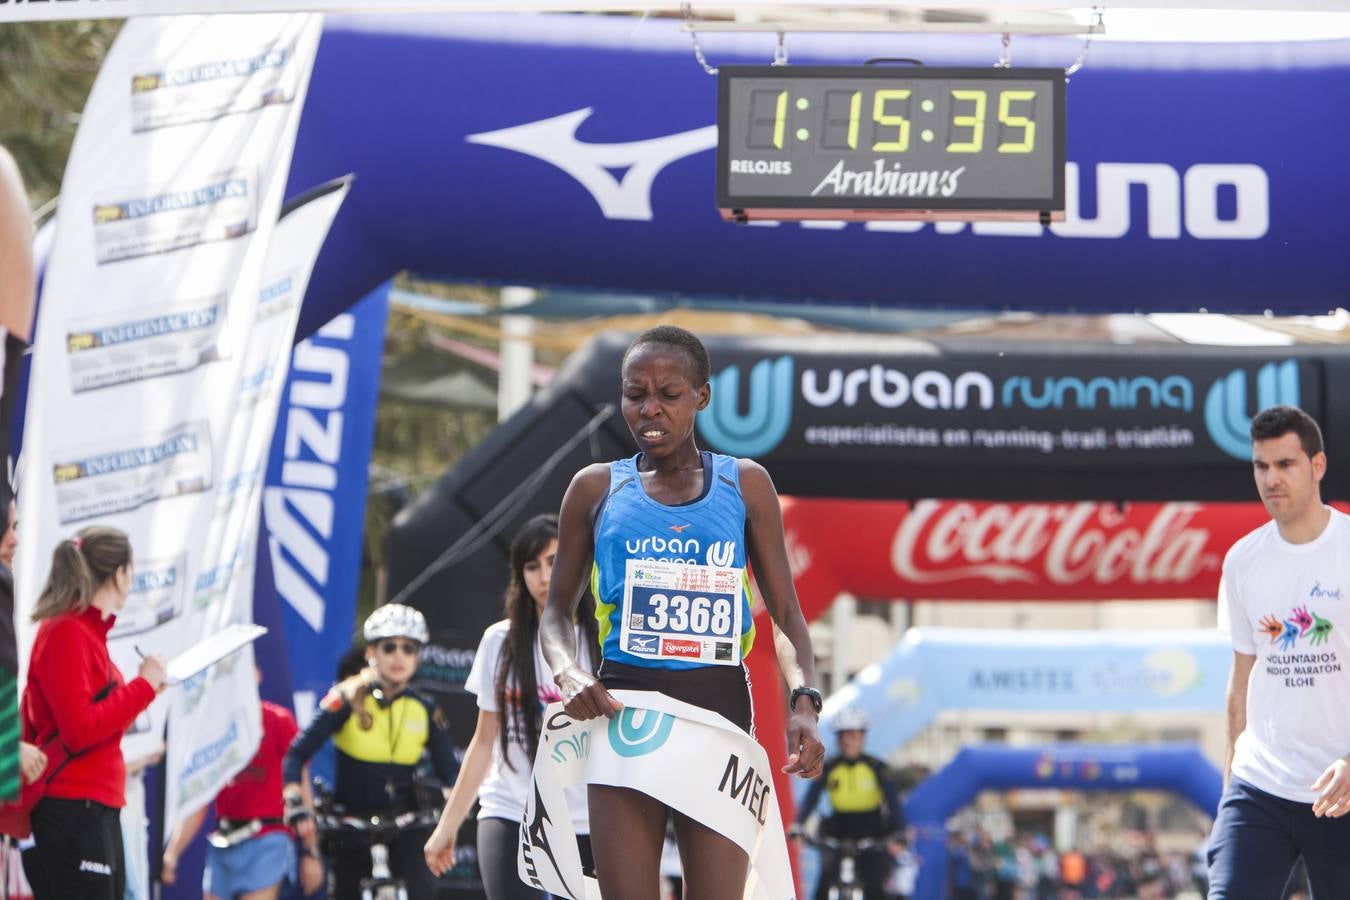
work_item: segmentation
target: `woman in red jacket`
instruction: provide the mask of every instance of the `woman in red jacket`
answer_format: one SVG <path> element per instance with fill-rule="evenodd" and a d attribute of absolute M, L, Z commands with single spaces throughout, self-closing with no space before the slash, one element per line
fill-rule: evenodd
<path fill-rule="evenodd" d="M 50 575 L 34 609 L 32 619 L 39 624 L 30 657 L 27 682 L 22 698 L 23 739 L 44 748 L 49 758 L 46 793 L 31 815 L 39 871 L 29 873 L 38 897 L 123 900 L 125 871 L 119 813 L 124 804 L 125 766 L 120 746 L 122 735 L 162 688 L 166 669 L 157 654 L 142 661 L 137 678 L 127 684 L 109 656 L 106 639 L 132 585 L 132 551 L 126 534 L 115 529 L 92 525 L 54 550 Z"/>

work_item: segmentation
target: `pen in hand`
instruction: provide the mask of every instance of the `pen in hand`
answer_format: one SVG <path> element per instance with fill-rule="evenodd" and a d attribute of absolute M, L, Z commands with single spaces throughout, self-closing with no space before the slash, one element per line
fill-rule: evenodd
<path fill-rule="evenodd" d="M 133 644 L 133 648 L 141 659 L 141 664 L 138 674 L 148 680 L 158 693 L 166 686 L 167 674 L 164 662 L 158 654 L 146 655 L 138 645 Z"/>

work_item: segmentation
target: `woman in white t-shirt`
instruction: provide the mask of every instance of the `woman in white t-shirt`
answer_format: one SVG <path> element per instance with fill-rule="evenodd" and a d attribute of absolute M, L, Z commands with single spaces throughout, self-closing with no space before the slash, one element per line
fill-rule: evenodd
<path fill-rule="evenodd" d="M 517 845 L 546 705 L 561 698 L 538 642 L 539 622 L 547 595 L 557 544 L 558 523 L 555 515 L 539 515 L 526 522 L 513 539 L 510 550 L 510 581 L 505 598 L 506 619 L 491 625 L 482 636 L 465 688 L 476 696 L 480 714 L 457 779 L 438 824 L 424 848 L 428 867 L 438 876 L 453 866 L 456 835 L 476 797 L 480 804 L 477 825 L 477 854 L 487 900 L 533 900 L 546 896 L 523 883 L 517 873 Z M 588 593 L 577 609 L 577 646 L 587 648 L 593 670 L 599 637 L 593 602 Z M 578 792 L 568 800 L 584 861 L 591 859 L 585 785 L 567 790 Z"/>

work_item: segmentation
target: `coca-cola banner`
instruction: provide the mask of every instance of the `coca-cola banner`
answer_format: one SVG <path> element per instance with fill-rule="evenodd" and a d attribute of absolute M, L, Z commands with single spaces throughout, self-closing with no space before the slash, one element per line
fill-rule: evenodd
<path fill-rule="evenodd" d="M 1215 598 L 1224 554 L 1237 539 L 1269 519 L 1261 503 L 1016 503 L 921 500 L 917 502 L 783 498 L 784 525 L 797 589 L 808 618 L 827 607 L 840 592 L 875 599 L 1063 600 Z"/>

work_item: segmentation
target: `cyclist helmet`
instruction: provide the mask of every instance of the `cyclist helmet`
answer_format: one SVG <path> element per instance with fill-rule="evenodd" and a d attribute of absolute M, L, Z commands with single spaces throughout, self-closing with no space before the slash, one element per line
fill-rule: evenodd
<path fill-rule="evenodd" d="M 849 707 L 840 711 L 834 718 L 832 725 L 835 732 L 852 731 L 865 731 L 870 724 L 867 712 L 861 708 Z"/>
<path fill-rule="evenodd" d="M 430 636 L 425 618 L 419 610 L 403 604 L 387 604 L 376 609 L 365 621 L 363 628 L 363 637 L 366 643 L 372 643 L 386 638 L 403 637 L 413 640 L 420 644 L 425 644 Z"/>

